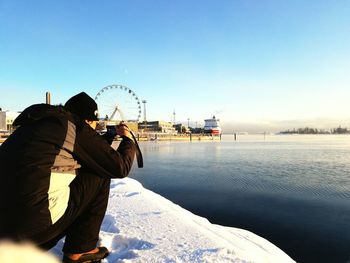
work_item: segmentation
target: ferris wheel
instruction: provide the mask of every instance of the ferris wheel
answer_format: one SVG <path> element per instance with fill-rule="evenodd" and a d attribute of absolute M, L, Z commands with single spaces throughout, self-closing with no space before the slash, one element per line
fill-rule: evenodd
<path fill-rule="evenodd" d="M 103 119 L 109 121 L 119 121 L 138 122 L 141 116 L 141 104 L 139 99 L 134 91 L 125 86 L 121 85 L 110 85 L 103 88 L 99 91 L 95 97 L 95 100 L 98 105 L 99 115 L 100 119 Z"/>

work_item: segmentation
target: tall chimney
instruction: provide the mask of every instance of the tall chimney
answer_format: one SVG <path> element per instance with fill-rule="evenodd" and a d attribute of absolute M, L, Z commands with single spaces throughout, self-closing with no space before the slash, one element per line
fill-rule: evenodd
<path fill-rule="evenodd" d="M 46 92 L 46 104 L 51 104 L 51 96 L 50 92 Z"/>

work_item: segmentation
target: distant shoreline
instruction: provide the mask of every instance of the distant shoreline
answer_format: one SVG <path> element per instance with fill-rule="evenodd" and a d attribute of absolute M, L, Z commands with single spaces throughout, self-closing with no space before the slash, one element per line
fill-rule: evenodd
<path fill-rule="evenodd" d="M 136 134 L 136 137 L 138 141 L 214 141 L 221 140 L 221 135 L 219 136 L 213 136 L 206 134 L 176 134 L 156 133 L 139 133 L 141 134 Z M 119 139 L 118 137 L 117 140 Z"/>
<path fill-rule="evenodd" d="M 143 134 L 139 133 L 141 134 L 136 134 L 136 136 L 137 140 L 142 142 L 143 141 L 219 141 L 221 140 L 221 136 L 213 136 L 206 134 L 175 134 L 149 133 L 145 134 L 144 132 Z M 4 142 L 7 138 L 9 135 L 1 137 L 0 138 L 0 144 Z M 115 141 L 121 140 L 120 139 L 120 138 L 116 136 Z"/>

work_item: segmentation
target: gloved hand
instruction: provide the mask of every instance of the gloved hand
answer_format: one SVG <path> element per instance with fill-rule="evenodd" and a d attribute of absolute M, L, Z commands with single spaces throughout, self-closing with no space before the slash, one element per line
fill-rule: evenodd
<path fill-rule="evenodd" d="M 133 139 L 128 127 L 125 125 L 123 121 L 121 121 L 118 126 L 117 124 L 115 127 L 116 127 L 116 134 L 120 136 L 124 136 L 130 138 L 132 141 Z"/>

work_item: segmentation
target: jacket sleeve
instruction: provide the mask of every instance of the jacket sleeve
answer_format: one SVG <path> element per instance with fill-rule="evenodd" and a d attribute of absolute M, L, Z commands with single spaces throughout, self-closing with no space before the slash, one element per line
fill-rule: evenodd
<path fill-rule="evenodd" d="M 123 138 L 117 150 L 113 149 L 104 138 L 103 138 L 87 125 L 84 125 L 76 130 L 76 139 L 73 152 L 73 155 L 82 166 L 83 170 L 91 172 L 101 177 L 108 178 L 124 178 L 129 174 L 135 155 L 136 150 L 134 142 L 130 139 L 126 137 Z"/>

